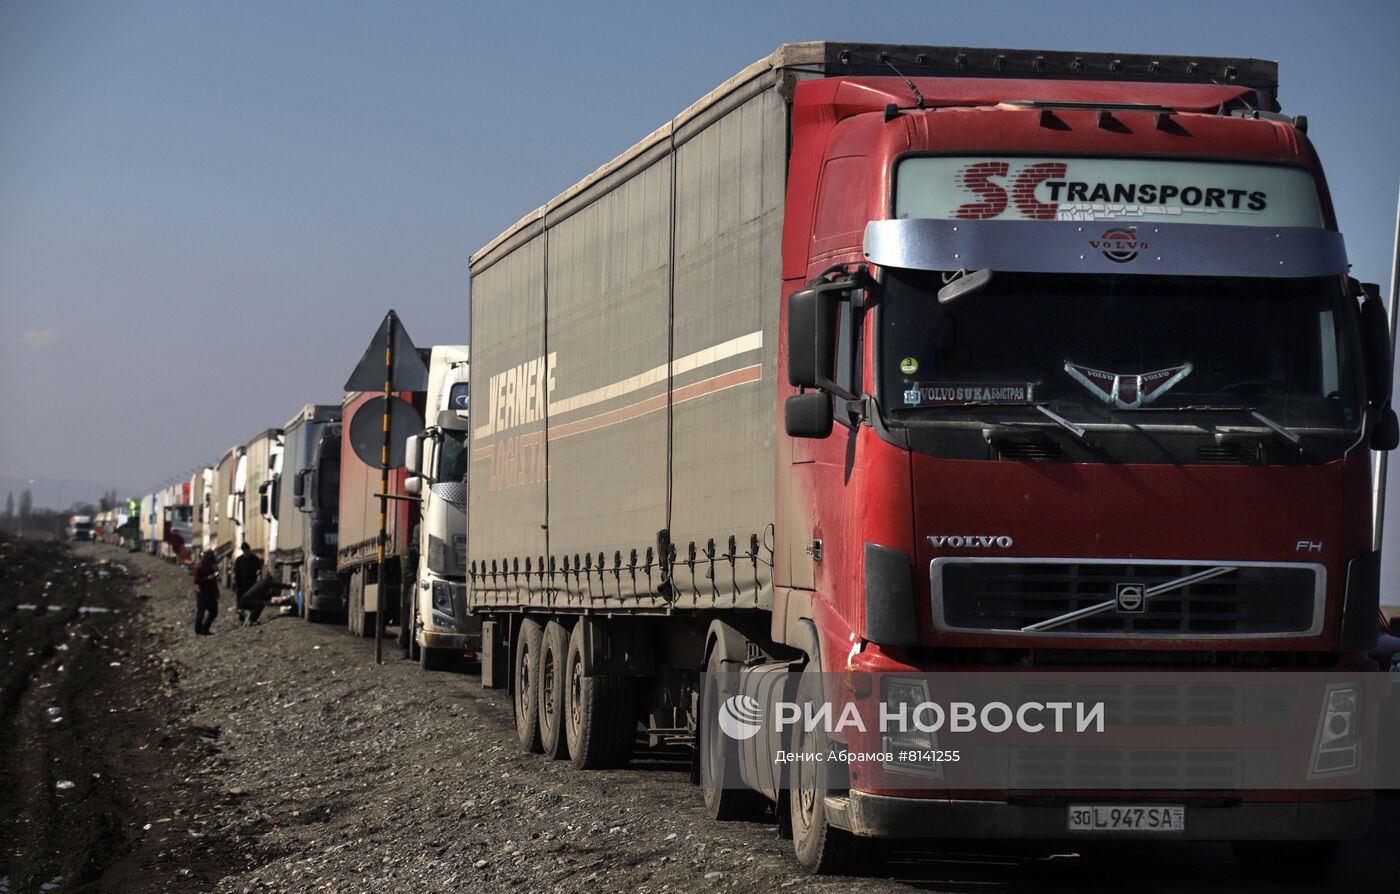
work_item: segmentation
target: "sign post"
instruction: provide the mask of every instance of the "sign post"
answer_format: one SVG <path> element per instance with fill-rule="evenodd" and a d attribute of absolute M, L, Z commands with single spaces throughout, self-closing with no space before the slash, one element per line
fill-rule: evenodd
<path fill-rule="evenodd" d="M 381 471 L 379 497 L 380 506 L 377 545 L 377 568 L 375 642 L 375 664 L 383 664 L 383 638 L 385 626 L 388 534 L 389 476 L 391 470 L 403 464 L 402 450 L 395 451 L 393 446 L 395 435 L 401 443 L 408 433 L 392 423 L 403 416 L 396 411 L 396 405 L 404 402 L 394 399 L 394 389 L 411 391 L 426 390 L 427 371 L 411 340 L 402 326 L 395 311 L 391 309 L 345 386 L 345 391 L 370 391 L 382 383 L 383 397 L 380 448 L 376 461 Z M 383 363 L 382 374 L 373 360 L 378 348 L 382 350 Z M 376 464 L 356 446 L 357 455 L 369 465 Z M 400 624 L 407 622 L 401 617 Z"/>

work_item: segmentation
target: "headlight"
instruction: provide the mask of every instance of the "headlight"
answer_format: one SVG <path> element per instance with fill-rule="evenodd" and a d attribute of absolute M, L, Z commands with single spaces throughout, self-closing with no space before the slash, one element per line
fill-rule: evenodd
<path fill-rule="evenodd" d="M 444 581 L 434 581 L 432 588 L 432 603 L 434 610 L 442 612 L 450 616 L 453 612 L 450 584 Z"/>
<path fill-rule="evenodd" d="M 1314 750 L 1311 777 L 1327 776 L 1357 771 L 1359 765 L 1359 730 L 1358 693 L 1356 688 L 1342 684 L 1334 684 L 1327 687 Z"/>
<path fill-rule="evenodd" d="M 925 679 L 884 676 L 881 687 L 881 699 L 886 708 L 886 714 L 893 718 L 882 735 L 882 752 L 892 759 L 881 763 L 886 770 L 935 778 L 943 777 L 942 763 L 932 760 L 932 753 L 938 750 L 937 733 L 921 731 L 914 723 L 913 718 L 916 707 L 930 701 L 928 685 Z M 903 725 L 898 721 L 899 716 L 904 719 Z"/>

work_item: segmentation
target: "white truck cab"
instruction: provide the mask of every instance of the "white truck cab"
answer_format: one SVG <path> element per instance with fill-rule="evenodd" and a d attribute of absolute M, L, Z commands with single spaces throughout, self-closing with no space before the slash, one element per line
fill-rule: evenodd
<path fill-rule="evenodd" d="M 469 409 L 469 348 L 465 346 L 433 346 L 431 353 L 425 419 L 427 426 L 422 434 L 408 438 L 406 448 L 407 492 L 419 497 L 418 553 L 417 572 L 413 583 L 412 632 L 410 652 L 426 671 L 440 669 L 453 657 L 474 658 L 480 647 L 480 624 L 466 613 L 467 449 Z"/>

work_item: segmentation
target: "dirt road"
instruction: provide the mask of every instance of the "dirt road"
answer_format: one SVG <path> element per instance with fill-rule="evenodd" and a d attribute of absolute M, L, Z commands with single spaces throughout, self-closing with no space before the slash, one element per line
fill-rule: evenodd
<path fill-rule="evenodd" d="M 4 554 L 0 630 L 4 630 L 6 714 L 0 756 L 13 768 L 0 789 L 0 893 L 37 890 L 278 892 L 615 891 L 973 891 L 1236 891 L 1252 887 L 1234 870 L 1224 845 L 1136 845 L 1083 851 L 1067 847 L 965 844 L 895 854 L 879 878 L 814 879 L 799 872 L 771 823 L 718 824 L 705 817 L 682 754 L 646 754 L 628 770 L 584 773 L 517 751 L 506 694 L 482 689 L 474 673 L 426 674 L 405 661 L 374 668 L 372 643 L 351 638 L 339 628 L 273 616 L 255 629 L 234 627 L 227 598 L 211 638 L 191 635 L 193 601 L 185 575 L 161 561 L 100 546 L 80 546 L 70 556 L 51 546 Z M 1400 828 L 1400 802 L 1388 800 L 1369 839 L 1349 845 L 1331 890 L 1386 890 L 1392 862 L 1388 843 Z M 17 605 L 64 605 L 43 613 Z"/>

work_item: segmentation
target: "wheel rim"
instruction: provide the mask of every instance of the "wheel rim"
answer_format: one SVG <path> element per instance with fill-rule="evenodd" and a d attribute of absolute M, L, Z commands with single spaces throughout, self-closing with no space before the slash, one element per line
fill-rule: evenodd
<path fill-rule="evenodd" d="M 581 730 L 582 720 L 582 706 L 583 670 L 581 656 L 576 656 L 570 668 L 568 712 L 571 731 L 576 735 Z"/>
<path fill-rule="evenodd" d="M 528 646 L 522 644 L 521 648 L 522 654 L 520 670 L 520 683 L 515 694 L 516 698 L 517 716 L 523 718 L 529 714 L 530 666 L 531 656 Z"/>
<path fill-rule="evenodd" d="M 554 717 L 555 705 L 554 689 L 555 673 L 553 656 L 550 650 L 546 649 L 543 659 L 541 690 L 541 701 L 543 712 L 541 723 L 548 723 Z"/>
<path fill-rule="evenodd" d="M 815 770 L 802 760 L 795 768 L 795 774 L 790 795 L 796 808 L 794 827 L 795 838 L 803 839 L 812 827 L 818 793 L 813 774 Z M 800 748 L 794 750 L 806 753 L 809 749 L 809 740 L 803 736 Z"/>

